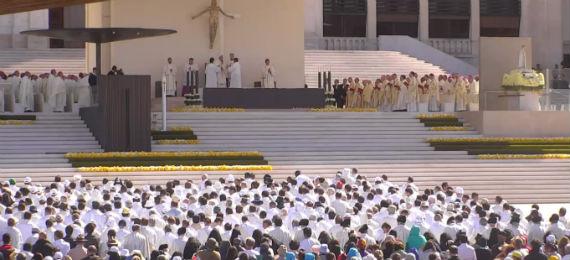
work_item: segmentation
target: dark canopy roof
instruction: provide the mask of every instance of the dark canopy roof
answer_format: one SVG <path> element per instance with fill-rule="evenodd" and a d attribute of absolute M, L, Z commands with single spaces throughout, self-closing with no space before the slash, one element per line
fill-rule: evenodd
<path fill-rule="evenodd" d="M 67 29 L 55 29 L 37 30 L 25 31 L 21 34 L 53 38 L 54 39 L 60 39 L 70 41 L 94 43 L 106 43 L 127 40 L 151 37 L 162 36 L 176 33 L 178 31 L 166 29 L 131 28 L 71 28 Z"/>
<path fill-rule="evenodd" d="M 51 8 L 62 7 L 71 5 L 84 4 L 105 1 L 103 0 L 2 0 L 0 6 L 0 15 L 15 13 L 37 10 Z"/>

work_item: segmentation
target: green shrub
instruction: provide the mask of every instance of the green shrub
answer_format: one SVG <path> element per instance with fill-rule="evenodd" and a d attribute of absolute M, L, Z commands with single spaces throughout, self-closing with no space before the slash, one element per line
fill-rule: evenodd
<path fill-rule="evenodd" d="M 34 121 L 37 119 L 35 115 L 0 115 L 0 120 L 19 120 Z"/>

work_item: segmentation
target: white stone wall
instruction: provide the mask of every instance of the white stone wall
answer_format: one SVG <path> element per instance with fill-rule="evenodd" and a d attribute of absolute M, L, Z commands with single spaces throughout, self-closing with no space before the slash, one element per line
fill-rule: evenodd
<path fill-rule="evenodd" d="M 304 0 L 225 0 L 222 7 L 228 13 L 239 14 L 240 18 L 233 20 L 226 18 L 221 19 L 217 39 L 212 50 L 209 49 L 209 35 L 208 13 L 193 21 L 191 17 L 209 6 L 211 0 L 168 0 L 167 6 L 163 1 L 149 0 L 110 0 L 110 19 L 112 27 L 141 27 L 174 29 L 179 32 L 173 35 L 115 43 L 111 44 L 110 63 L 122 67 L 127 74 L 150 74 L 153 82 L 159 80 L 167 57 L 172 57 L 178 69 L 178 82 L 183 83 L 183 69 L 189 57 L 194 57 L 202 72 L 209 58 L 224 54 L 226 59 L 231 51 L 239 58 L 242 68 L 242 86 L 253 87 L 253 82 L 261 80 L 261 72 L 265 58 L 270 58 L 276 69 L 278 86 L 285 88 L 299 88 L 304 86 Z M 87 17 L 93 17 L 88 12 Z"/>
<path fill-rule="evenodd" d="M 0 48 L 18 48 L 41 49 L 45 49 L 49 47 L 49 40 L 35 37 L 30 37 L 19 34 L 22 31 L 37 29 L 47 29 L 49 25 L 49 14 L 47 9 L 43 10 L 5 15 L 0 16 Z"/>
<path fill-rule="evenodd" d="M 561 64 L 563 53 L 563 43 L 562 16 L 563 7 L 562 0 L 521 0 L 521 20 L 520 37 L 532 37 L 533 45 L 533 57 L 534 65 L 539 64 L 544 68 L 552 68 L 556 64 Z"/>

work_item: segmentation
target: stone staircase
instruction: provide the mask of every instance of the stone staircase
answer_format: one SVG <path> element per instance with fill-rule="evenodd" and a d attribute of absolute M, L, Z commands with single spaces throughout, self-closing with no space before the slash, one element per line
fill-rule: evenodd
<path fill-rule="evenodd" d="M 332 74 L 332 78 L 341 80 L 350 77 L 358 77 L 362 79 L 374 80 L 385 74 L 403 74 L 407 75 L 412 70 L 421 75 L 433 73 L 434 74 L 447 74 L 444 70 L 437 66 L 404 54 L 394 51 L 335 51 L 313 50 L 305 50 L 305 78 L 306 84 L 310 87 L 318 87 L 318 78 L 317 73 L 321 70 L 330 70 Z"/>
<path fill-rule="evenodd" d="M 37 119 L 33 125 L 15 126 L 0 126 L 0 179 L 16 178 L 18 180 L 27 176 L 34 177 L 38 174 L 43 174 L 52 180 L 54 175 L 68 173 L 72 176 L 76 171 L 67 161 L 63 155 L 68 152 L 95 152 L 102 151 L 100 146 L 78 115 L 65 113 L 60 114 L 37 114 Z"/>
<path fill-rule="evenodd" d="M 455 132 L 436 132 L 424 127 L 415 117 L 414 113 L 327 113 L 293 112 L 279 112 L 209 113 L 169 113 L 168 122 L 170 126 L 192 126 L 201 143 L 197 145 L 153 145 L 154 151 L 203 151 L 216 150 L 261 151 L 275 168 L 270 175 L 279 180 L 285 179 L 298 169 L 309 175 L 316 176 L 333 177 L 339 169 L 346 167 L 357 167 L 360 173 L 371 178 L 387 174 L 394 182 L 404 182 L 408 176 L 413 176 L 418 186 L 422 188 L 431 187 L 446 180 L 452 185 L 464 187 L 466 192 L 478 192 L 485 197 L 492 198 L 497 195 L 501 195 L 511 202 L 520 203 L 555 203 L 568 202 L 570 179 L 570 160 L 555 160 L 551 161 L 521 160 L 491 161 L 480 160 L 463 152 L 449 152 L 435 151 L 423 140 L 430 137 L 478 137 L 478 133 L 473 131 Z M 156 182 L 164 179 L 164 176 L 150 173 L 140 173 L 147 180 Z M 173 178 L 199 178 L 182 173 L 172 173 Z"/>
<path fill-rule="evenodd" d="M 86 67 L 85 54 L 85 49 L 55 49 L 41 50 L 19 49 L 0 49 L 0 71 L 4 71 L 7 74 L 13 73 L 16 69 L 22 72 L 28 71 L 33 74 L 49 73 L 51 69 L 55 69 L 61 71 L 65 74 L 77 74 L 81 72 L 89 72 Z"/>
<path fill-rule="evenodd" d="M 423 141 L 429 137 L 475 137 L 480 135 L 476 131 L 453 132 L 434 132 L 426 128 L 416 119 L 414 113 L 322 113 L 287 111 L 254 111 L 239 113 L 169 113 L 169 126 L 192 126 L 201 141 L 200 145 L 153 145 L 154 151 L 208 151 L 212 150 L 261 151 L 275 168 L 270 174 L 277 180 L 283 180 L 293 174 L 298 169 L 311 176 L 333 177 L 339 169 L 347 167 L 358 167 L 359 173 L 371 178 L 387 174 L 392 182 L 403 183 L 408 176 L 413 176 L 417 185 L 421 188 L 431 187 L 447 180 L 451 185 L 463 187 L 467 193 L 478 192 L 484 197 L 491 198 L 500 194 L 512 203 L 567 203 L 570 196 L 570 160 L 514 160 L 492 161 L 480 160 L 463 152 L 446 152 L 436 151 Z M 29 175 L 35 183 L 48 185 L 57 174 L 68 179 L 79 172 L 64 160 L 63 153 L 74 151 L 101 151 L 100 147 L 78 116 L 70 114 L 38 114 L 37 123 L 29 126 L 0 126 L 0 181 L 15 178 L 19 183 Z M 135 185 L 164 184 L 167 180 L 178 179 L 183 180 L 200 178 L 201 172 L 131 172 L 125 173 L 80 173 L 98 184 L 104 178 L 118 177 L 132 180 Z M 209 172 L 210 177 L 221 178 L 226 177 L 229 172 Z M 230 172 L 241 177 L 244 172 Z M 259 178 L 266 172 L 257 172 Z M 160 112 L 155 117 L 160 120 Z"/>

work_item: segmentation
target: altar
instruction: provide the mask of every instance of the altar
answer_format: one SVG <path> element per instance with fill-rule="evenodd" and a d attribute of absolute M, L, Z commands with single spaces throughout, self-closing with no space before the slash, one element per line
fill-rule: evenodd
<path fill-rule="evenodd" d="M 203 106 L 207 108 L 234 108 L 257 109 L 281 109 L 304 108 L 324 108 L 325 104 L 325 96 L 324 89 L 307 88 L 287 89 L 265 88 L 245 88 L 241 89 L 223 88 L 205 88 L 203 92 Z"/>

